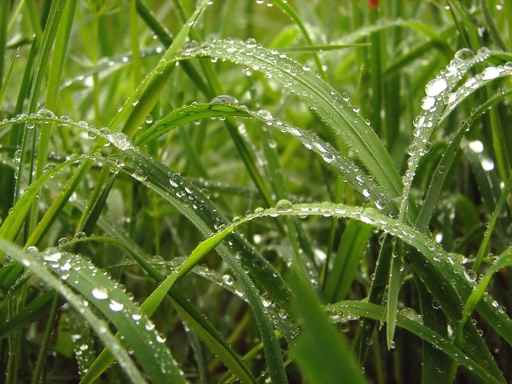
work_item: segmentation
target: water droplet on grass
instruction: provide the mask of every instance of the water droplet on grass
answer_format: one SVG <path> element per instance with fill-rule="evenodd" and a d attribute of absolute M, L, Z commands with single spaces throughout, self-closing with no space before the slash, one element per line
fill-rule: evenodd
<path fill-rule="evenodd" d="M 497 78 L 499 75 L 500 77 L 501 72 L 500 68 L 496 67 L 488 67 L 483 71 L 482 75 L 482 79 L 487 80 L 491 80 Z"/>
<path fill-rule="evenodd" d="M 51 262 L 54 263 L 58 262 L 61 258 L 62 257 L 62 253 L 60 252 L 56 252 L 54 253 L 48 254 L 43 257 L 45 261 Z"/>
<path fill-rule="evenodd" d="M 121 311 L 124 307 L 124 305 L 123 304 L 118 302 L 114 300 L 111 300 L 110 304 L 109 302 L 109 307 L 112 311 L 117 312 Z"/>
<path fill-rule="evenodd" d="M 471 141 L 468 145 L 471 150 L 476 153 L 482 153 L 484 149 L 484 147 L 483 143 L 479 140 L 473 140 L 475 141 Z"/>
<path fill-rule="evenodd" d="M 219 95 L 215 97 L 210 101 L 210 104 L 214 105 L 217 104 L 237 104 L 240 102 L 236 98 L 230 95 Z"/>
<path fill-rule="evenodd" d="M 447 81 L 443 78 L 437 78 L 432 80 L 426 85 L 425 90 L 426 95 L 429 96 L 434 97 L 439 95 L 444 91 L 447 89 L 448 85 Z"/>
<path fill-rule="evenodd" d="M 108 298 L 108 294 L 106 290 L 99 288 L 94 288 L 91 293 L 93 297 L 99 300 L 104 300 Z"/>
<path fill-rule="evenodd" d="M 483 167 L 484 171 L 492 171 L 494 168 L 494 163 L 491 159 L 487 158 L 483 158 L 481 161 L 482 169 Z"/>

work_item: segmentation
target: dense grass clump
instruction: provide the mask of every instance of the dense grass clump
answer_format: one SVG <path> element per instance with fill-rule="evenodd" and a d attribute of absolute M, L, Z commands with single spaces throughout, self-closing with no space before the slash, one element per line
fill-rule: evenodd
<path fill-rule="evenodd" d="M 510 283 L 512 260 L 512 125 L 512 2 L 499 0 L 370 0 L 2 0 L 0 10 L 0 383 L 233 383 L 425 383 L 512 383 L 512 287 Z"/>

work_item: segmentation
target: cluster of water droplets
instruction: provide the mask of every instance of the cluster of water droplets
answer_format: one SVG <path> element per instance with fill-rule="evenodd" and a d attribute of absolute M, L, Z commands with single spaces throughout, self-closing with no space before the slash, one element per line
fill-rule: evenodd
<path fill-rule="evenodd" d="M 502 77 L 509 76 L 512 74 L 512 62 L 508 62 L 504 64 L 495 66 L 488 66 L 481 72 L 468 79 L 455 91 L 449 94 L 447 101 L 447 111 L 445 111 L 445 115 L 450 112 L 466 98 L 471 94 L 489 82 Z"/>
<path fill-rule="evenodd" d="M 118 70 L 132 63 L 133 58 L 131 53 L 126 53 L 112 57 L 102 57 L 93 68 L 79 75 L 64 81 L 61 86 L 61 90 L 73 86 L 82 86 L 86 88 L 91 88 L 94 83 L 93 77 L 97 74 L 102 78 L 106 77 Z M 150 48 L 145 48 L 141 50 L 141 58 L 146 58 L 159 55 L 164 52 L 164 48 L 161 46 Z"/>
<path fill-rule="evenodd" d="M 77 255 L 68 253 L 56 248 L 49 248 L 40 254 L 45 265 L 51 270 L 63 281 L 78 290 L 83 290 L 86 286 L 90 286 L 89 301 L 84 300 L 83 305 L 88 308 L 90 302 L 104 313 L 108 319 L 116 324 L 116 316 L 120 317 L 119 322 L 127 321 L 132 322 L 134 328 L 144 329 L 144 332 L 139 332 L 145 339 L 145 345 L 152 350 L 153 355 L 157 357 L 163 373 L 170 372 L 176 368 L 169 351 L 164 344 L 166 339 L 157 332 L 154 323 L 140 311 L 138 307 L 120 285 L 116 282 L 105 272 L 97 268 L 90 262 Z M 125 335 L 120 338 L 128 341 L 128 337 Z M 36 249 L 29 249 L 28 252 L 36 252 Z"/>
<path fill-rule="evenodd" d="M 311 216 L 316 216 L 346 218 L 354 219 L 373 226 L 382 231 L 400 239 L 406 243 L 414 247 L 423 254 L 428 262 L 433 264 L 441 271 L 453 271 L 461 278 L 473 284 L 475 283 L 467 278 L 467 274 L 462 266 L 452 257 L 437 243 L 424 234 L 405 224 L 397 220 L 387 217 L 374 208 L 368 208 L 348 206 L 341 204 L 337 204 L 330 202 L 307 204 L 293 204 L 287 200 L 280 200 L 275 208 L 266 209 L 258 208 L 252 213 L 239 220 L 235 225 L 239 225 L 257 218 L 269 216 L 274 217 L 285 215 L 297 216 L 301 218 L 305 218 Z M 440 283 L 445 285 L 449 279 Z"/>
<path fill-rule="evenodd" d="M 404 210 L 410 190 L 417 168 L 422 157 L 428 152 L 430 136 L 441 118 L 446 106 L 453 103 L 454 97 L 451 92 L 454 87 L 459 83 L 470 69 L 474 65 L 482 62 L 490 56 L 490 51 L 486 48 L 481 48 L 476 54 L 468 49 L 463 49 L 458 51 L 448 65 L 435 78 L 428 82 L 425 88 L 425 95 L 421 103 L 421 107 L 422 111 L 414 121 L 414 125 L 413 138 L 408 150 L 409 156 L 407 169 L 403 178 L 403 183 L 404 187 L 401 210 Z"/>
<path fill-rule="evenodd" d="M 191 42 L 181 53 L 182 58 L 201 56 L 206 56 L 216 59 L 227 60 L 262 73 L 269 79 L 275 80 L 287 91 L 300 97 L 308 106 L 312 110 L 351 146 L 355 156 L 359 156 L 361 134 L 354 131 L 354 127 L 369 134 L 373 134 L 368 120 L 364 120 L 359 114 L 359 110 L 351 105 L 349 96 L 345 93 L 341 94 L 324 81 L 307 66 L 302 65 L 278 50 L 267 49 L 258 44 L 253 38 L 243 41 L 230 39 L 222 40 L 215 39 L 204 43 Z M 331 161 L 331 153 L 327 151 L 322 151 L 324 156 Z M 343 125 L 348 129 L 342 129 Z"/>
<path fill-rule="evenodd" d="M 300 141 L 306 149 L 310 150 L 316 153 L 328 164 L 335 168 L 355 189 L 359 191 L 364 198 L 373 202 L 377 208 L 382 209 L 387 203 L 387 199 L 384 193 L 378 188 L 373 180 L 359 167 L 350 159 L 342 155 L 330 144 L 311 132 L 297 128 L 273 116 L 268 110 L 262 109 L 255 111 L 251 110 L 245 105 L 239 104 L 238 100 L 231 96 L 226 95 L 222 95 L 215 98 L 209 103 L 213 105 L 223 104 L 230 105 L 252 117 L 263 122 L 265 126 L 281 132 L 282 133 L 291 135 Z"/>

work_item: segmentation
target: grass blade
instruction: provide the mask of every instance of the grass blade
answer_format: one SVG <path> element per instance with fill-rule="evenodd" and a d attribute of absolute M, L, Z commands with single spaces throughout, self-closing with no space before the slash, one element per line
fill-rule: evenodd
<path fill-rule="evenodd" d="M 401 190 L 399 177 L 391 158 L 375 133 L 364 121 L 352 106 L 334 89 L 310 72 L 308 68 L 304 69 L 296 62 L 279 53 L 270 51 L 253 43 L 245 43 L 234 40 L 215 40 L 195 47 L 189 48 L 182 52 L 183 57 L 208 56 L 231 61 L 265 73 L 270 75 L 290 92 L 298 95 L 316 112 L 324 119 L 326 123 L 352 147 L 360 159 L 391 198 L 397 196 Z"/>
<path fill-rule="evenodd" d="M 126 373 L 134 383 L 145 383 L 145 381 L 126 350 L 110 331 L 106 323 L 94 314 L 91 309 L 83 303 L 83 299 L 64 284 L 53 274 L 50 271 L 42 261 L 42 258 L 29 252 L 23 251 L 11 243 L 4 240 L 0 239 L 0 250 L 28 268 L 37 276 L 63 296 L 87 321 L 98 336 L 116 357 Z"/>

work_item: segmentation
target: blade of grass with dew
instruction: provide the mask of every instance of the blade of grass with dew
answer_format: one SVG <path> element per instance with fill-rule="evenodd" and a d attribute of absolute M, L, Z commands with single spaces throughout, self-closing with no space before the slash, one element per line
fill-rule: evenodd
<path fill-rule="evenodd" d="M 98 131 L 80 124 L 60 121 L 66 125 L 70 125 L 85 129 L 106 140 L 111 142 L 113 146 L 128 156 L 124 161 L 132 161 L 132 165 L 123 164 L 123 170 L 159 194 L 172 204 L 192 222 L 204 234 L 211 232 L 211 227 L 221 225 L 222 221 L 214 209 L 209 207 L 206 199 L 190 185 L 183 185 L 184 181 L 174 177 L 166 167 L 161 166 L 152 160 L 133 150 L 133 146 L 123 134 Z M 270 323 L 263 311 L 263 305 L 255 287 L 245 272 L 225 247 L 220 253 L 241 282 L 252 308 L 255 320 L 263 340 L 265 353 L 272 377 L 278 382 L 286 381 L 279 348 Z M 271 291 L 283 306 L 288 305 L 286 298 L 288 293 L 283 283 L 270 265 L 260 257 L 260 261 L 254 263 L 254 257 L 249 258 L 243 257 L 243 263 L 251 272 L 251 277 Z M 234 236 L 233 243 L 239 247 L 238 251 L 244 255 L 254 253 L 242 242 Z M 118 168 L 119 164 L 112 162 L 111 167 Z M 149 177 L 151 183 L 146 182 Z"/>
<path fill-rule="evenodd" d="M 224 220 L 217 211 L 199 191 L 180 176 L 172 172 L 154 160 L 144 155 L 135 149 L 126 136 L 120 133 L 108 133 L 71 120 L 45 116 L 35 113 L 20 120 L 26 121 L 31 120 L 53 122 L 64 127 L 72 127 L 87 132 L 90 138 L 100 138 L 111 143 L 114 148 L 124 155 L 118 159 L 114 156 L 100 158 L 104 162 L 110 165 L 113 170 L 119 169 L 119 167 L 131 177 L 145 185 L 176 207 L 204 234 L 210 233 L 210 227 L 218 228 L 223 225 Z M 239 238 L 234 238 L 234 243 L 238 247 L 238 251 L 244 255 L 249 253 L 248 259 L 242 258 L 244 265 L 251 273 L 258 285 L 272 291 L 277 301 L 286 307 L 288 302 L 289 292 L 272 267 L 245 242 L 241 242 Z M 74 188 L 64 187 L 63 191 L 52 205 L 40 223 L 42 227 L 39 233 L 43 232 L 48 225 L 43 226 L 41 222 L 51 223 L 56 213 L 68 199 Z M 15 119 L 2 122 L 7 125 L 19 121 Z M 74 182 L 73 177 L 68 183 Z M 256 257 L 258 262 L 253 262 Z"/>
<path fill-rule="evenodd" d="M 424 326 L 421 322 L 419 316 L 413 309 L 405 308 L 398 313 L 397 320 L 397 326 L 406 330 L 432 345 L 432 346 L 446 354 L 450 358 L 467 367 L 470 372 L 474 372 L 484 383 L 504 383 L 503 379 L 499 379 L 480 365 L 478 360 L 473 359 L 452 343 L 452 341 L 442 336 L 436 332 Z M 358 301 L 343 301 L 327 306 L 327 312 L 332 316 L 338 316 L 341 320 L 344 316 L 359 317 L 364 317 L 379 321 L 385 321 L 385 307 L 374 304 Z"/>
<path fill-rule="evenodd" d="M 375 133 L 364 121 L 348 101 L 342 98 L 339 93 L 318 77 L 311 73 L 309 68 L 305 69 L 292 59 L 287 58 L 284 54 L 274 53 L 252 42 L 248 43 L 234 40 L 215 40 L 185 49 L 182 53 L 183 58 L 208 56 L 231 61 L 268 74 L 288 91 L 298 96 L 312 109 L 337 133 L 353 148 L 359 158 L 391 198 L 397 196 L 401 190 L 401 185 L 398 174 L 390 156 Z"/>
<path fill-rule="evenodd" d="M 325 163 L 335 168 L 344 178 L 348 183 L 361 193 L 364 198 L 368 198 L 378 206 L 383 208 L 391 203 L 384 192 L 375 183 L 370 177 L 351 160 L 343 155 L 329 144 L 314 134 L 293 126 L 273 117 L 269 112 L 264 110 L 252 111 L 245 106 L 234 102 L 231 98 L 225 97 L 221 102 L 199 103 L 175 109 L 157 121 L 150 127 L 138 132 L 134 139 L 137 144 L 145 144 L 153 141 L 167 133 L 176 126 L 213 117 L 249 117 L 259 120 L 269 128 L 291 135 L 296 138 L 307 148 L 320 155 Z"/>
<path fill-rule="evenodd" d="M 460 322 L 460 327 L 462 328 L 468 320 L 475 309 L 477 305 L 486 293 L 487 288 L 491 281 L 494 275 L 502 269 L 512 266 L 512 248 L 507 248 L 489 268 L 482 277 L 478 283 L 473 289 L 464 306 L 462 318 Z M 499 304 L 495 301 L 493 301 L 493 306 L 499 308 Z"/>
<path fill-rule="evenodd" d="M 124 347 L 110 331 L 105 321 L 101 319 L 83 302 L 83 298 L 60 281 L 46 266 L 42 261 L 41 257 L 35 255 L 30 252 L 23 251 L 11 243 L 7 241 L 0 239 L 0 250 L 28 268 L 37 276 L 47 284 L 58 292 L 83 316 L 91 327 L 102 341 L 112 352 L 116 357 L 129 378 L 135 383 L 144 383 L 146 382 Z"/>
<path fill-rule="evenodd" d="M 421 230 L 426 229 L 432 216 L 433 210 L 439 200 L 444 183 L 457 154 L 462 139 L 473 127 L 478 118 L 484 113 L 491 104 L 496 104 L 512 93 L 512 90 L 500 92 L 490 98 L 476 109 L 472 113 L 468 119 L 462 123 L 462 125 L 450 141 L 449 145 L 444 152 L 433 174 L 425 195 L 424 201 L 421 207 L 420 212 L 416 219 L 416 227 Z"/>
<path fill-rule="evenodd" d="M 267 205 L 270 206 L 272 201 L 269 190 L 254 161 L 253 156 L 237 130 L 232 123 L 228 120 L 225 124 L 250 176 L 264 198 Z M 165 45 L 172 39 L 164 27 L 160 25 L 156 19 L 151 14 L 148 8 L 140 1 L 138 1 L 138 7 L 141 15 L 149 26 L 159 38 L 161 42 Z M 200 64 L 207 79 L 208 88 L 202 91 L 207 97 L 212 98 L 214 94 L 218 95 L 222 93 L 220 83 L 215 73 L 207 63 L 201 62 Z M 180 62 L 188 75 L 196 84 L 201 85 L 201 80 L 190 63 L 186 62 Z M 179 0 L 177 4 L 181 17 L 185 19 L 185 12 Z M 197 35 L 192 28 L 190 31 L 191 36 L 197 38 Z"/>
<path fill-rule="evenodd" d="M 440 74 L 426 85 L 425 90 L 426 95 L 422 101 L 422 114 L 414 121 L 415 129 L 414 136 L 409 148 L 409 152 L 410 156 L 407 162 L 407 169 L 403 179 L 404 190 L 401 198 L 400 209 L 400 216 L 401 220 L 407 220 L 409 196 L 415 174 L 420 160 L 427 152 L 428 139 L 442 118 L 445 105 L 443 98 L 446 93 L 451 91 L 466 72 L 474 65 L 488 58 L 491 53 L 487 50 L 483 50 L 468 59 L 464 59 L 459 52 L 456 56 Z M 396 315 L 398 302 L 399 278 L 399 271 L 401 267 L 398 259 L 392 258 L 391 261 L 388 292 L 387 310 L 388 316 L 386 326 L 388 343 L 388 347 L 392 340 L 395 325 L 393 319 Z"/>
<path fill-rule="evenodd" d="M 223 339 L 218 331 L 205 319 L 182 297 L 180 293 L 170 289 L 169 294 L 175 307 L 179 311 L 179 315 L 186 323 L 200 338 L 208 347 L 212 352 L 216 354 L 231 371 L 245 383 L 254 383 L 255 381 L 248 369 L 239 357 Z M 160 282 L 164 280 L 164 276 L 161 272 L 148 262 L 150 258 L 130 237 L 106 218 L 101 216 L 98 221 L 98 225 L 117 240 L 117 244 L 127 251 L 140 267 L 155 281 Z M 103 351 L 95 362 L 89 368 L 87 376 L 82 379 L 82 383 L 88 383 L 94 378 L 99 376 L 108 366 L 112 364 L 113 358 L 111 354 Z M 152 316 L 143 305 L 141 308 L 148 316 Z"/>
<path fill-rule="evenodd" d="M 342 204 L 322 203 L 318 204 L 289 204 L 271 209 L 255 212 L 226 227 L 221 231 L 199 244 L 188 259 L 172 274 L 166 279 L 168 286 L 172 286 L 176 280 L 180 278 L 202 259 L 207 252 L 217 246 L 223 239 L 240 225 L 257 218 L 268 216 L 276 217 L 282 215 L 307 216 L 328 216 L 350 218 L 373 226 L 401 240 L 419 251 L 409 253 L 413 255 L 424 255 L 415 261 L 416 266 L 421 259 L 421 269 L 416 267 L 416 271 L 438 301 L 449 318 L 454 321 L 459 319 L 463 304 L 459 295 L 452 284 L 467 281 L 462 270 L 455 265 L 448 254 L 437 244 L 421 233 L 397 220 L 386 217 L 373 208 L 350 207 Z M 468 336 L 464 341 L 464 350 L 468 353 L 478 355 L 478 359 L 485 362 L 486 368 L 492 371 L 493 375 L 503 376 L 475 330 L 468 329 Z M 458 281 L 453 281 L 453 276 L 458 276 Z M 510 328 L 510 318 L 506 327 Z M 436 273 L 431 276 L 429 270 Z M 477 349 L 475 343 L 480 343 Z M 504 334 L 501 328 L 500 335 Z"/>
<path fill-rule="evenodd" d="M 89 261 L 79 255 L 68 253 L 53 249 L 49 249 L 41 254 L 44 265 L 55 273 L 68 285 L 80 293 L 90 304 L 95 306 L 117 329 L 123 342 L 133 351 L 136 359 L 150 379 L 159 382 L 169 381 L 179 383 L 186 382 L 181 372 L 164 342 L 165 341 L 155 329 L 155 325 L 144 314 L 141 308 L 132 301 L 120 285 L 113 282 L 109 275 L 98 269 Z"/>

